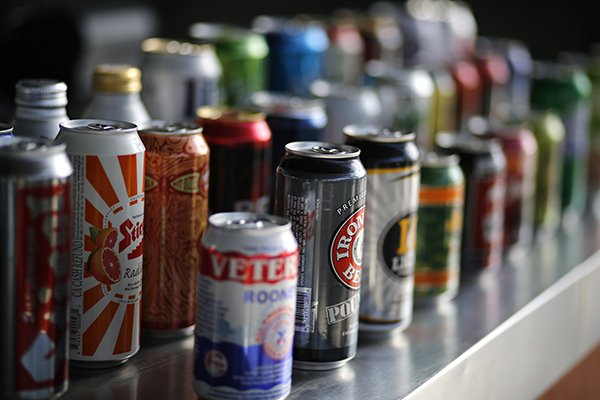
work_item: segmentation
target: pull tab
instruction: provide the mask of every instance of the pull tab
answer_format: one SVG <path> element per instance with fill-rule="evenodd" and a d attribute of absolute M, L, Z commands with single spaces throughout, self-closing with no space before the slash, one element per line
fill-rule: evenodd
<path fill-rule="evenodd" d="M 99 131 L 119 131 L 122 129 L 119 127 L 117 127 L 113 125 L 97 123 L 93 123 L 95 124 L 91 124 L 87 125 L 88 128 L 92 130 Z"/>
<path fill-rule="evenodd" d="M 321 154 L 346 154 L 346 151 L 340 150 L 335 148 L 331 148 L 320 146 L 313 146 L 311 149 L 313 152 Z"/>

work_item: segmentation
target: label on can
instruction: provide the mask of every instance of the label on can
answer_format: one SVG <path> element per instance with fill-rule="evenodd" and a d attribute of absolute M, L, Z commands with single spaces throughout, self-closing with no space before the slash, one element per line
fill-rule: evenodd
<path fill-rule="evenodd" d="M 70 156 L 73 167 L 73 242 L 70 359 L 82 361 L 117 361 L 126 359 L 137 352 L 139 348 L 140 309 L 142 274 L 144 198 L 144 151 L 130 155 L 112 156 Z"/>
<path fill-rule="evenodd" d="M 196 390 L 205 396 L 211 398 L 244 399 L 281 399 L 289 394 L 291 386 L 292 348 L 294 328 L 294 307 L 296 299 L 296 288 L 298 253 L 286 251 L 276 254 L 261 253 L 249 254 L 238 252 L 220 252 L 213 247 L 202 247 L 200 268 L 198 278 L 196 341 L 194 371 Z"/>
<path fill-rule="evenodd" d="M 69 184 L 64 180 L 52 186 L 26 186 L 17 190 L 16 202 L 18 211 L 16 212 L 15 285 L 16 297 L 15 388 L 19 398 L 50 398 L 66 389 L 68 372 L 66 363 L 67 349 L 68 291 L 70 244 L 70 201 Z"/>
<path fill-rule="evenodd" d="M 419 183 L 419 165 L 406 167 L 368 169 L 367 192 L 367 221 L 365 229 L 365 258 L 361 294 L 360 323 L 396 323 L 410 319 L 412 308 L 413 275 L 415 262 L 415 245 Z"/>

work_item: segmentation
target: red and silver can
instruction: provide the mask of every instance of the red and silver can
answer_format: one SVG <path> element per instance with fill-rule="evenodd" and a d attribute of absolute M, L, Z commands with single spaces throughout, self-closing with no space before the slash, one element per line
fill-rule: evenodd
<path fill-rule="evenodd" d="M 2 248 L 0 255 L 2 270 L 0 276 L 2 321 L 0 341 L 2 348 L 0 383 L 0 394 L 2 398 L 19 399 L 45 399 L 57 397 L 65 392 L 68 386 L 67 334 L 68 320 L 71 209 L 70 204 L 70 177 L 72 169 L 62 144 L 51 144 L 45 141 L 20 138 L 3 138 L 0 143 L 0 241 Z"/>
<path fill-rule="evenodd" d="M 472 116 L 479 115 L 481 110 L 482 94 L 482 80 L 475 64 L 466 60 L 458 62 L 451 67 L 451 73 L 455 81 L 457 92 L 457 96 L 456 119 L 457 129 L 466 128 L 467 122 Z"/>
<path fill-rule="evenodd" d="M 122 364 L 139 350 L 144 220 L 144 157 L 145 149 L 137 133 L 136 124 L 104 120 L 72 120 L 62 124 L 57 140 L 66 143 L 68 155 L 73 166 L 73 188 L 72 201 L 73 213 L 72 236 L 72 294 L 69 356 L 73 365 L 90 368 L 100 368 Z"/>
<path fill-rule="evenodd" d="M 194 387 L 198 395 L 207 399 L 251 400 L 256 399 L 283 399 L 290 393 L 291 385 L 292 357 L 298 264 L 298 246 L 291 229 L 290 222 L 282 218 L 265 214 L 243 213 L 219 213 L 209 217 L 209 225 L 201 246 L 201 262 L 198 270 L 197 285 L 197 322 L 195 332 Z"/>
<path fill-rule="evenodd" d="M 209 149 L 202 135 L 202 129 L 195 124 L 152 121 L 141 128 L 139 134 L 146 148 L 144 239 L 142 325 L 143 333 L 158 336 L 177 336 L 191 334 L 195 320 L 195 280 L 200 259 L 198 245 L 206 228 L 208 201 Z"/>
<path fill-rule="evenodd" d="M 267 124 L 264 114 L 237 109 L 216 107 L 201 107 L 197 112 L 199 124 L 203 127 L 203 134 L 211 150 L 210 168 L 209 214 L 227 211 L 265 212 L 269 210 L 272 141 L 271 132 Z"/>

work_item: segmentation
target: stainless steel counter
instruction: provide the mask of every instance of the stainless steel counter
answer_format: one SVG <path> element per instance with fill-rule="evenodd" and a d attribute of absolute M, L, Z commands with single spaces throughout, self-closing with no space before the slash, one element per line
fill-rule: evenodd
<path fill-rule="evenodd" d="M 600 228 L 589 218 L 574 231 L 534 247 L 529 253 L 513 259 L 498 270 L 463 283 L 458 297 L 453 302 L 434 309 L 418 309 L 408 330 L 403 333 L 360 337 L 357 357 L 341 369 L 325 372 L 294 371 L 291 399 L 396 399 L 406 397 L 412 399 L 528 399 L 536 397 L 572 366 L 600 340 L 600 251 Z M 124 366 L 105 370 L 71 370 L 71 386 L 65 399 L 196 399 L 192 386 L 193 338 L 167 342 L 143 340 L 141 352 Z"/>

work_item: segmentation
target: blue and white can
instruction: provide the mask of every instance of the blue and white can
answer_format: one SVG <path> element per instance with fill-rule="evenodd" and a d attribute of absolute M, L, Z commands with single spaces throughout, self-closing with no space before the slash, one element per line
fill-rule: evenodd
<path fill-rule="evenodd" d="M 195 333 L 194 387 L 200 398 L 237 400 L 282 399 L 289 395 L 291 387 L 292 353 L 298 265 L 298 246 L 291 229 L 291 223 L 285 219 L 264 214 L 244 213 L 216 213 L 209 218 L 209 226 L 201 244 L 201 264 L 199 268 L 197 287 L 197 313 Z"/>

